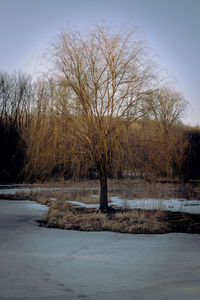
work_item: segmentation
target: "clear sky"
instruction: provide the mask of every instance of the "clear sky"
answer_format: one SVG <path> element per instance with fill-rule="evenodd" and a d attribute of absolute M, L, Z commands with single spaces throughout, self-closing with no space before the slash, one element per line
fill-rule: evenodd
<path fill-rule="evenodd" d="M 152 49 L 153 53 L 158 56 L 157 60 L 163 68 L 167 68 L 169 75 L 176 76 L 176 83 L 177 89 L 181 91 L 189 103 L 189 107 L 184 122 L 194 125 L 200 124 L 200 0 L 0 0 L 0 70 L 9 72 L 21 70 L 33 74 L 40 69 L 41 56 L 48 44 L 61 29 L 66 26 L 76 26 L 81 27 L 93 25 L 102 20 L 109 24 L 119 27 L 125 25 L 140 28 L 142 37 Z"/>

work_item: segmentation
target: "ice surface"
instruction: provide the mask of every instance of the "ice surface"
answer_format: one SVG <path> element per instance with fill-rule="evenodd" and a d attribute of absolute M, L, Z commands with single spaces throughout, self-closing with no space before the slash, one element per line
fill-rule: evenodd
<path fill-rule="evenodd" d="M 106 232 L 83 232 L 62 230 L 39 227 L 36 221 L 45 214 L 47 207 L 28 201 L 8 201 L 0 200 L 0 299 L 35 299 L 40 300 L 49 299 L 70 300 L 76 299 L 103 300 L 112 299 L 119 300 L 123 299 L 130 300 L 167 300 L 172 299 L 195 300 L 200 299 L 200 235 L 196 234 L 176 234 L 178 233 L 159 235 L 134 235 Z"/>

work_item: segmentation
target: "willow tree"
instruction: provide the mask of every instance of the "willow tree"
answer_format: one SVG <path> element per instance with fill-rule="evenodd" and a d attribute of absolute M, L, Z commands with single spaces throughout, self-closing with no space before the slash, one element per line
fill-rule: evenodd
<path fill-rule="evenodd" d="M 53 106 L 56 112 L 64 113 L 71 122 L 68 131 L 68 135 L 71 152 L 71 165 L 74 166 L 74 170 L 81 172 L 91 166 L 95 168 L 98 172 L 100 180 L 100 211 L 107 211 L 108 207 L 107 186 L 107 178 L 111 169 L 114 174 L 128 168 L 128 164 L 132 165 L 132 153 L 130 147 L 128 135 L 129 125 L 140 117 L 144 117 L 147 112 L 147 107 L 146 102 L 153 90 L 152 88 L 154 79 L 151 62 L 146 55 L 143 42 L 138 39 L 134 31 L 116 30 L 108 29 L 101 25 L 89 30 L 86 34 L 76 30 L 72 31 L 62 31 L 55 41 L 51 46 L 51 57 L 52 69 L 51 76 L 53 84 L 62 90 L 65 88 L 70 96 L 58 101 L 54 99 L 55 102 Z M 62 105 L 64 100 L 67 105 Z"/>

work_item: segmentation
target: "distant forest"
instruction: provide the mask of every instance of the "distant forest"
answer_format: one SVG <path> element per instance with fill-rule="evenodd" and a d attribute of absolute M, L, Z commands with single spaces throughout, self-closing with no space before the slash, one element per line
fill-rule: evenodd
<path fill-rule="evenodd" d="M 67 109 L 65 99 L 70 97 L 64 88 L 59 90 L 53 86 L 51 80 L 41 79 L 37 81 L 33 81 L 30 76 L 22 73 L 9 74 L 5 73 L 0 73 L 0 155 L 1 159 L 0 176 L 0 183 L 15 183 L 27 181 L 32 183 L 36 180 L 42 181 L 51 178 L 56 178 L 63 177 L 66 179 L 74 177 L 79 178 L 96 178 L 97 174 L 93 162 L 84 157 L 79 166 L 72 163 L 72 158 L 74 149 L 68 133 L 72 122 Z M 138 176 L 150 178 L 162 177 L 173 178 L 178 178 L 184 180 L 200 178 L 200 129 L 186 126 L 178 120 L 171 124 L 165 124 L 164 114 L 158 119 L 150 115 L 132 122 L 127 134 L 130 147 L 127 151 L 131 151 L 132 168 L 127 169 L 120 172 L 120 166 L 116 174 L 113 164 L 117 163 L 111 159 L 109 167 L 109 177 L 123 178 L 127 176 Z M 60 107 L 56 106 L 54 99 L 59 99 Z M 76 117 L 77 123 L 81 115 L 76 112 Z"/>

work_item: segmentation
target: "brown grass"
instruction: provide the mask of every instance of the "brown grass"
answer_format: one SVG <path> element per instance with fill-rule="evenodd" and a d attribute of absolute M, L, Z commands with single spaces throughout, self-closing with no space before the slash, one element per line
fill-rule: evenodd
<path fill-rule="evenodd" d="M 0 194 L 0 199 L 7 200 L 26 200 L 30 199 L 30 193 L 18 192 L 14 194 Z"/>
<path fill-rule="evenodd" d="M 123 199 L 140 199 L 144 198 L 165 199 L 174 198 L 197 199 L 199 195 L 198 190 L 200 191 L 200 187 L 199 184 L 187 183 L 175 182 L 157 181 L 152 182 L 138 178 L 133 180 L 131 179 L 119 180 L 113 179 L 108 181 L 108 186 L 109 188 L 108 197 L 117 196 Z M 61 190 L 45 192 L 39 192 L 41 197 L 51 198 L 51 197 L 55 198 L 59 200 L 69 200 L 78 201 L 87 204 L 99 204 L 99 182 L 95 180 L 91 180 L 89 181 L 79 181 L 77 182 L 73 181 L 67 182 L 66 190 Z"/>
<path fill-rule="evenodd" d="M 129 199 L 136 199 L 149 198 L 160 199 L 179 198 L 192 199 L 196 199 L 198 195 L 198 191 L 200 191 L 200 187 L 198 183 L 185 183 L 167 180 L 151 181 L 146 180 L 139 178 L 133 179 L 135 180 L 130 179 L 120 180 L 109 180 L 109 196 L 114 196 L 118 195 L 122 198 Z"/>
<path fill-rule="evenodd" d="M 196 233 L 200 233 L 200 220 L 199 215 L 195 215 L 177 212 L 166 212 L 159 210 L 148 210 L 150 211 L 139 209 L 111 209 L 109 213 L 103 214 L 94 209 L 78 208 L 73 207 L 73 205 L 59 201 L 55 201 L 50 204 L 50 207 L 48 213 L 40 223 L 43 226 L 70 230 L 89 231 L 109 231 L 125 233 L 140 233 L 145 234 L 177 232 Z"/>
<path fill-rule="evenodd" d="M 122 180 L 110 179 L 108 181 L 109 193 L 108 197 L 114 196 L 118 196 L 123 199 L 140 199 L 144 198 L 165 199 L 173 198 L 198 199 L 200 198 L 200 182 L 191 182 L 185 183 L 169 181 L 165 180 L 154 181 L 148 181 L 140 178 L 132 179 L 127 179 Z M 34 191 L 26 193 L 18 191 L 15 195 L 1 195 L 1 189 L 0 192 L 0 199 L 21 200 L 29 199 L 34 200 L 40 197 L 46 198 L 45 202 L 50 198 L 55 198 L 59 200 L 72 200 L 82 202 L 86 204 L 95 204 L 99 203 L 99 180 L 87 180 L 77 181 L 69 180 L 64 183 L 49 183 L 36 186 L 44 187 L 49 188 L 56 187 L 61 188 L 61 190 L 49 191 Z M 32 188 L 37 187 L 31 185 L 28 187 Z"/>
<path fill-rule="evenodd" d="M 43 219 L 42 224 L 48 227 L 53 227 L 71 230 L 90 231 L 108 231 L 128 233 L 163 233 L 167 231 L 166 223 L 161 221 L 162 211 L 129 210 L 113 210 L 107 214 L 103 214 L 93 209 L 78 208 L 74 208 L 71 204 L 60 201 L 56 201 L 51 204 L 48 213 Z"/>
<path fill-rule="evenodd" d="M 41 203 L 42 204 L 45 202 L 52 202 L 48 199 L 53 198 L 54 198 L 59 201 L 74 201 L 81 202 L 87 204 L 98 204 L 99 202 L 99 197 L 98 193 L 94 198 L 93 194 L 94 195 L 92 191 L 90 190 L 59 190 L 57 191 L 44 191 L 36 192 L 32 193 L 31 198 L 31 200 L 34 200 Z"/>

